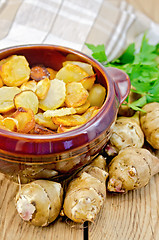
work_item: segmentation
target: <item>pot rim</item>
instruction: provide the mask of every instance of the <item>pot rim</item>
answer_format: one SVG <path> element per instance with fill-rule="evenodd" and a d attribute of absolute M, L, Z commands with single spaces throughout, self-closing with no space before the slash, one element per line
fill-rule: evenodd
<path fill-rule="evenodd" d="M 107 93 L 105 101 L 102 106 L 99 112 L 90 120 L 86 123 L 77 128 L 67 132 L 62 133 L 58 133 L 47 135 L 41 135 L 27 134 L 12 132 L 2 129 L 0 129 L 0 136 L 3 136 L 9 138 L 21 140 L 28 142 L 28 141 L 41 142 L 42 139 L 44 141 L 43 142 L 52 140 L 57 141 L 61 139 L 64 141 L 68 139 L 73 138 L 80 135 L 87 134 L 87 131 L 97 126 L 99 121 L 106 113 L 108 108 L 112 105 L 114 101 L 116 96 L 115 95 L 114 86 L 113 82 L 107 72 L 105 67 L 97 61 L 91 57 L 86 54 L 79 51 L 71 48 L 58 45 L 46 44 L 28 44 L 24 45 L 20 45 L 6 48 L 0 50 L 0 55 L 3 53 L 7 52 L 7 56 L 10 56 L 12 51 L 17 50 L 17 51 L 21 49 L 21 48 L 25 49 L 38 48 L 44 49 L 48 47 L 62 52 L 63 51 L 67 53 L 71 53 L 83 58 L 84 61 L 89 62 L 94 67 L 98 69 L 104 77 L 106 81 L 107 85 Z M 111 125 L 114 121 L 116 115 L 115 113 L 110 124 Z"/>

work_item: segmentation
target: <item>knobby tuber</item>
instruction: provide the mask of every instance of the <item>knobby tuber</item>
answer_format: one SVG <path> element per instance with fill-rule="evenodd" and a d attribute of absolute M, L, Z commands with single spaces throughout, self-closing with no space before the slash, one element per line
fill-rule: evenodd
<path fill-rule="evenodd" d="M 142 147 L 144 143 L 144 135 L 140 127 L 139 120 L 139 114 L 137 113 L 133 115 L 135 116 L 129 117 L 120 117 L 116 120 L 115 124 L 112 128 L 112 134 L 110 138 L 110 144 L 107 145 L 105 149 L 108 155 L 111 156 L 116 155 L 120 150 L 125 148 L 128 147 Z"/>
<path fill-rule="evenodd" d="M 145 135 L 146 140 L 147 140 L 152 147 L 156 149 L 159 149 L 159 103 L 155 102 L 147 104 L 143 107 L 143 110 L 146 112 L 141 112 L 140 117 L 140 119 L 141 127 Z"/>
<path fill-rule="evenodd" d="M 66 216 L 75 222 L 82 223 L 86 221 L 90 221 L 93 222 L 100 210 L 103 204 L 106 197 L 106 186 L 105 184 L 108 174 L 105 169 L 106 167 L 106 162 L 104 157 L 100 155 L 94 160 L 94 162 L 93 163 L 86 167 L 79 173 L 78 172 L 77 178 L 71 181 L 66 192 L 66 196 L 64 200 L 63 211 Z"/>
<path fill-rule="evenodd" d="M 107 189 L 112 192 L 127 192 L 127 191 L 140 188 L 146 185 L 149 181 L 152 176 L 159 172 L 159 159 L 155 156 L 150 153 L 147 149 L 142 148 L 128 147 L 128 148 L 121 150 L 117 156 L 113 158 L 108 167 L 109 169 L 109 179 Z"/>
<path fill-rule="evenodd" d="M 37 180 L 22 186 L 22 187 L 19 191 L 16 196 L 16 207 L 19 214 L 22 219 L 36 226 L 47 226 L 47 225 L 55 220 L 59 214 L 61 209 L 63 198 L 63 190 L 60 183 L 55 182 L 46 180 Z"/>

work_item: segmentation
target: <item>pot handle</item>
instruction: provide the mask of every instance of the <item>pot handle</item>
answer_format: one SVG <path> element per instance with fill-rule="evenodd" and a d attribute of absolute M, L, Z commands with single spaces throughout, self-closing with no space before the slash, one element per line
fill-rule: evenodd
<path fill-rule="evenodd" d="M 126 73 L 121 70 L 118 69 L 113 67 L 106 67 L 106 70 L 109 76 L 110 76 L 114 83 L 114 86 L 117 99 L 118 98 L 120 105 L 121 105 L 128 95 L 130 90 L 131 85 L 129 77 Z"/>

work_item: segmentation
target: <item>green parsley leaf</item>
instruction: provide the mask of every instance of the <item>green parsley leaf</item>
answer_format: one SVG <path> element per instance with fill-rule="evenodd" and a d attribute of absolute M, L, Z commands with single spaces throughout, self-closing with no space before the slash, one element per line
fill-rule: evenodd
<path fill-rule="evenodd" d="M 142 111 L 141 107 L 145 105 L 147 103 L 147 99 L 146 96 L 144 96 L 142 97 L 130 104 L 129 103 L 129 108 L 130 106 L 133 110 L 138 111 Z"/>
<path fill-rule="evenodd" d="M 155 52 L 158 56 L 159 54 L 159 42 L 156 46 Z"/>
<path fill-rule="evenodd" d="M 92 56 L 98 61 L 102 63 L 107 61 L 107 57 L 105 53 L 105 48 L 104 44 L 95 46 L 92 44 L 90 44 L 86 43 L 86 45 L 91 51 L 92 49 Z"/>
<path fill-rule="evenodd" d="M 155 45 L 151 45 L 146 37 L 146 34 L 144 34 L 141 44 L 140 49 L 136 50 L 135 43 L 131 43 L 120 57 L 110 62 L 107 62 L 107 58 L 105 53 L 105 49 L 104 45 L 99 45 L 95 46 L 92 44 L 86 44 L 88 48 L 92 51 L 92 55 L 96 60 L 100 62 L 106 67 L 110 66 L 115 67 L 124 71 L 129 75 L 131 81 L 131 85 L 136 89 L 131 90 L 141 95 L 139 99 L 130 104 L 128 103 L 129 95 L 126 101 L 130 107 L 136 111 L 142 111 L 142 107 L 147 103 L 157 101 L 155 102 L 159 102 L 159 43 Z"/>
<path fill-rule="evenodd" d="M 132 63 L 134 60 L 135 55 L 134 57 L 135 49 L 135 43 L 131 43 L 133 44 L 130 44 L 124 52 L 119 58 L 119 63 L 122 64 Z"/>

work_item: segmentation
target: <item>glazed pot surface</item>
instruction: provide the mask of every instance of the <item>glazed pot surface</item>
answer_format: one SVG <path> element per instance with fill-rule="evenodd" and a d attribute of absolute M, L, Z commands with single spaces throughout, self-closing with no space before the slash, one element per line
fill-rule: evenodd
<path fill-rule="evenodd" d="M 17 55 L 24 55 L 29 63 L 30 67 L 36 64 L 42 64 L 47 67 L 53 68 L 54 70 L 58 70 L 62 67 L 62 63 L 67 60 L 73 60 L 85 62 L 91 64 L 96 74 L 97 82 L 103 85 L 107 91 L 107 95 L 105 101 L 98 114 L 82 126 L 71 131 L 59 134 L 43 135 L 23 134 L 14 132 L 10 132 L 2 129 L 0 131 L 0 158 L 1 160 L 0 165 L 1 171 L 7 170 L 8 174 L 18 171 L 19 168 L 24 171 L 26 163 L 31 165 L 35 164 L 39 166 L 45 164 L 45 169 L 54 170 L 61 174 L 72 171 L 82 166 L 90 161 L 105 145 L 109 139 L 110 135 L 110 128 L 115 120 L 116 118 L 119 107 L 129 93 L 130 87 L 130 82 L 128 76 L 120 70 L 112 68 L 105 68 L 92 58 L 72 49 L 59 46 L 47 45 L 25 45 L 27 46 L 22 46 L 5 49 L 0 51 L 0 59 L 3 59 L 14 54 Z M 67 170 L 66 165 L 70 164 L 72 161 L 72 164 Z M 62 163 L 60 167 L 58 163 Z M 77 159 L 78 155 L 79 161 Z"/>

